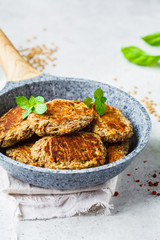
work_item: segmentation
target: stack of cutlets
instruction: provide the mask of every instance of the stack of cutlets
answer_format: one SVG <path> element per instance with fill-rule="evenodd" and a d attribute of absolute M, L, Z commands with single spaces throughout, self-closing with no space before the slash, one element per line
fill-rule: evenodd
<path fill-rule="evenodd" d="M 121 111 L 114 107 L 107 105 L 105 115 L 101 116 L 95 111 L 94 106 L 91 108 L 87 107 L 84 103 L 78 100 L 70 100 L 56 99 L 46 103 L 47 106 L 47 110 L 44 114 L 40 115 L 33 113 L 30 114 L 27 119 L 22 120 L 24 110 L 18 107 L 12 109 L 0 118 L 0 147 L 6 148 L 6 155 L 17 161 L 34 166 L 55 169 L 80 169 L 100 166 L 123 158 L 129 151 L 130 139 L 133 134 L 133 129 L 129 120 L 125 118 Z"/>

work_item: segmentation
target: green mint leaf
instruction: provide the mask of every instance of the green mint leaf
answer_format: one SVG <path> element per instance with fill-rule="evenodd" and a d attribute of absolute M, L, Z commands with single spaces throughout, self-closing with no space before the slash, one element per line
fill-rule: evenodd
<path fill-rule="evenodd" d="M 78 99 L 74 99 L 74 101 L 78 101 Z"/>
<path fill-rule="evenodd" d="M 105 111 L 106 111 L 106 107 L 105 103 L 101 102 L 101 98 L 98 98 L 96 99 L 94 105 L 95 103 L 95 108 L 97 112 L 100 116 L 104 115 Z"/>
<path fill-rule="evenodd" d="M 86 98 L 84 101 L 84 102 L 87 106 L 91 108 L 92 106 L 91 102 L 92 104 L 92 99 L 90 98 Z"/>
<path fill-rule="evenodd" d="M 29 101 L 26 97 L 22 96 L 18 96 L 20 97 L 16 97 L 16 102 L 19 107 L 23 109 L 26 109 L 30 106 Z"/>
<path fill-rule="evenodd" d="M 37 96 L 35 99 L 36 102 L 40 102 L 44 103 L 45 100 L 44 99 L 42 96 Z"/>
<path fill-rule="evenodd" d="M 98 88 L 97 88 L 94 93 L 94 98 L 97 99 L 95 98 L 103 97 L 103 93 L 102 89 Z"/>
<path fill-rule="evenodd" d="M 24 119 L 31 113 L 29 112 L 33 112 L 37 114 L 42 114 L 47 110 L 47 106 L 45 102 L 44 104 L 44 98 L 40 96 L 39 96 L 35 98 L 32 95 L 29 100 L 25 97 L 24 96 L 20 96 L 16 98 L 16 101 L 17 105 L 23 109 L 25 109 L 25 114 L 24 112 L 23 119 Z"/>
<path fill-rule="evenodd" d="M 36 100 L 35 99 L 32 95 L 29 100 L 29 102 L 30 106 L 34 106 L 36 104 Z"/>
<path fill-rule="evenodd" d="M 156 33 L 142 37 L 143 40 L 147 43 L 152 46 L 160 46 L 160 33 Z"/>
<path fill-rule="evenodd" d="M 38 104 L 37 102 L 32 110 L 34 113 L 39 114 L 43 114 L 45 111 L 46 113 L 47 107 L 45 103 L 38 102 Z"/>
<path fill-rule="evenodd" d="M 106 102 L 107 98 L 105 97 L 101 97 L 101 102 L 104 103 Z"/>
<path fill-rule="evenodd" d="M 139 48 L 134 46 L 128 46 L 130 47 L 125 47 L 121 49 L 122 53 L 123 53 L 125 58 L 129 60 L 129 61 L 138 65 L 147 66 L 149 66 L 155 64 L 160 60 L 160 56 L 153 56 L 148 54 Z"/>
<path fill-rule="evenodd" d="M 26 109 L 23 116 L 23 120 L 30 114 L 33 108 L 33 106 L 27 108 Z"/>

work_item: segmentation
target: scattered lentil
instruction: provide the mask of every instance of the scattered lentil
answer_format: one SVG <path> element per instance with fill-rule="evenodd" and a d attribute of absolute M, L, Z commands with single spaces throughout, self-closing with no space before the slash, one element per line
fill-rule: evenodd
<path fill-rule="evenodd" d="M 54 56 L 54 58 L 52 57 L 53 53 L 57 51 L 58 48 L 55 46 L 51 48 L 48 47 L 44 44 L 40 45 L 38 45 L 34 47 L 28 48 L 19 48 L 19 51 L 24 59 L 32 66 L 38 69 L 39 70 L 43 71 L 47 65 L 51 62 L 53 63 L 56 59 Z M 34 36 L 33 39 L 37 39 L 38 38 Z M 54 67 L 57 65 L 53 64 L 51 65 Z M 30 42 L 29 38 L 27 41 L 29 40 Z"/>
<path fill-rule="evenodd" d="M 132 92 L 135 96 L 137 93 L 137 91 L 133 90 Z"/>

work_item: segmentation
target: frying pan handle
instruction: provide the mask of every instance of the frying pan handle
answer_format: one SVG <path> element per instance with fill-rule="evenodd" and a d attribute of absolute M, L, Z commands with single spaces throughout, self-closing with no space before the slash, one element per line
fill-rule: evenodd
<path fill-rule="evenodd" d="M 27 62 L 26 62 L 15 48 L 6 36 L 0 28 L 0 64 L 2 67 L 4 71 L 8 81 L 18 81 L 27 79 L 32 78 L 38 76 L 43 73 L 30 66 Z"/>

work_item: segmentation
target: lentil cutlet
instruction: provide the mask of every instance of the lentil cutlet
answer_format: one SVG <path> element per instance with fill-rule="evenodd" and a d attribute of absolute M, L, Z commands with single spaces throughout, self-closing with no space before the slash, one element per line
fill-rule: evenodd
<path fill-rule="evenodd" d="M 34 161 L 37 161 L 37 165 L 41 167 L 49 168 L 54 169 L 80 169 L 94 167 L 99 166 L 105 164 L 107 151 L 99 135 L 93 133 L 85 132 L 79 132 L 71 135 L 59 136 L 45 137 L 39 140 L 32 146 L 31 153 Z"/>
<path fill-rule="evenodd" d="M 34 161 L 31 155 L 31 149 L 33 145 L 34 145 L 36 141 L 35 142 L 35 138 L 30 138 L 32 139 L 25 140 L 18 144 L 17 144 L 13 147 L 8 148 L 6 151 L 6 155 L 11 158 L 19 162 L 35 166 L 37 166 L 37 162 Z"/>
<path fill-rule="evenodd" d="M 131 123 L 128 119 L 124 117 L 123 113 L 118 109 L 114 107 L 107 105 L 106 106 L 106 111 L 104 115 L 102 116 L 101 116 L 95 111 L 94 110 L 95 117 L 96 115 L 95 119 L 91 125 L 91 131 L 101 136 L 103 140 L 111 143 L 124 141 L 125 140 L 133 135 L 133 128 Z"/>
<path fill-rule="evenodd" d="M 111 163 L 116 161 L 124 157 L 128 154 L 130 146 L 130 139 L 128 139 L 123 142 L 115 143 L 111 143 L 108 145 L 107 152 L 107 163 Z"/>
<path fill-rule="evenodd" d="M 31 128 L 27 119 L 25 120 L 22 119 L 25 111 L 19 107 L 15 107 L 10 110 L 0 118 L 0 147 L 7 147 L 12 146 L 16 143 L 24 139 L 26 139 L 32 136 L 34 132 L 33 131 Z"/>
<path fill-rule="evenodd" d="M 54 100 L 46 103 L 47 107 L 47 111 L 44 114 L 40 115 L 33 113 L 32 113 L 28 116 L 28 120 L 32 128 L 38 136 L 53 135 L 62 135 L 74 132 L 80 130 L 90 124 L 94 117 L 93 109 L 88 108 L 84 103 L 78 100 L 76 101 L 72 100 L 56 99 Z"/>

